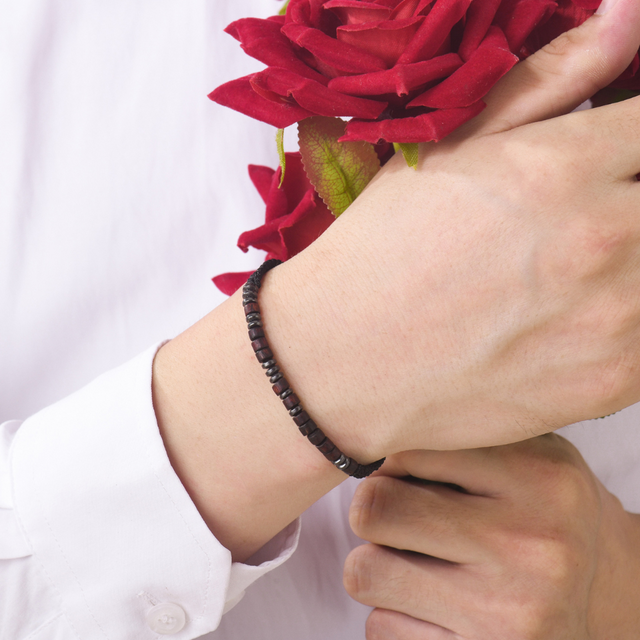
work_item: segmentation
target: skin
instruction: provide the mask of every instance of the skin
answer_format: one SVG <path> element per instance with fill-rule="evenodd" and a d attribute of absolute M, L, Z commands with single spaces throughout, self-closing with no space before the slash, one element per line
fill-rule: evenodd
<path fill-rule="evenodd" d="M 369 478 L 359 485 L 350 510 L 350 522 L 358 536 L 373 543 L 356 548 L 347 559 L 344 574 L 345 589 L 358 601 L 376 608 L 367 622 L 366 640 L 630 640 L 637 638 L 640 621 L 640 516 L 625 512 L 619 501 L 602 486 L 574 447 L 563 438 L 551 434 L 513 445 L 458 452 L 409 452 L 390 457 L 378 476 Z"/>
<path fill-rule="evenodd" d="M 412 449 L 462 449 L 510 444 L 582 419 L 604 415 L 640 399 L 640 299 L 640 192 L 634 176 L 640 171 L 639 100 L 560 117 L 621 73 L 640 46 L 640 2 L 620 0 L 606 15 L 596 16 L 514 68 L 489 95 L 485 112 L 457 134 L 436 145 L 425 145 L 417 172 L 391 160 L 357 200 L 315 244 L 268 275 L 259 296 L 268 340 L 288 379 L 312 417 L 345 453 L 364 463 Z M 238 294 L 161 349 L 154 362 L 153 397 L 160 430 L 174 468 L 209 527 L 237 560 L 244 560 L 345 477 L 301 437 L 272 391 L 251 351 Z"/>

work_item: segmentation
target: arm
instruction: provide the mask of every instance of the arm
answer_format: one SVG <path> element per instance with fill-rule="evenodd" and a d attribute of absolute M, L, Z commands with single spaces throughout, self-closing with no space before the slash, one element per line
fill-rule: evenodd
<path fill-rule="evenodd" d="M 268 339 L 290 383 L 322 430 L 348 455 L 363 463 L 406 449 L 478 447 L 517 441 L 586 418 L 609 413 L 637 399 L 637 306 L 634 301 L 640 275 L 632 259 L 637 243 L 636 129 L 631 125 L 637 101 L 524 126 L 530 122 L 569 111 L 623 70 L 638 47 L 639 6 L 633 1 L 621 0 L 607 15 L 597 16 L 514 69 L 492 92 L 486 112 L 457 136 L 426 148 L 417 173 L 392 160 L 351 207 L 311 248 L 268 274 L 260 298 Z M 240 300 L 235 296 L 159 352 L 154 367 L 154 403 L 170 459 L 209 527 L 238 560 L 247 557 L 344 477 L 300 437 L 254 359 L 244 327 Z M 608 214 L 612 207 L 624 212 L 613 221 Z M 604 175 L 601 158 L 611 158 Z"/>
<path fill-rule="evenodd" d="M 533 640 L 635 639 L 640 622 L 640 591 L 637 578 L 640 567 L 640 517 L 626 512 L 617 499 L 600 484 L 572 444 L 553 434 L 509 446 L 458 452 L 411 452 L 394 457 L 384 467 L 385 476 L 374 477 L 360 485 L 351 508 L 351 521 L 357 535 L 375 543 L 353 550 L 344 569 L 347 590 L 361 602 L 377 607 L 368 620 L 367 640 L 382 638 L 443 638 Z"/>

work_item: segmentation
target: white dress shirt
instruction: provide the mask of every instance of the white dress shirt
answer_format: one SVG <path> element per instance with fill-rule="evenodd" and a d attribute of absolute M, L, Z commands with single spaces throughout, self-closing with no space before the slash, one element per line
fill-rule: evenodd
<path fill-rule="evenodd" d="M 356 482 L 349 480 L 312 507 L 300 520 L 287 528 L 246 564 L 234 563 L 203 522 L 167 460 L 151 404 L 151 360 L 160 342 L 179 333 L 223 299 L 209 279 L 218 272 L 255 268 L 261 257 L 258 252 L 244 255 L 234 245 L 239 233 L 262 222 L 264 209 L 246 174 L 247 164 L 278 164 L 272 128 L 210 103 L 205 95 L 224 81 L 259 68 L 222 29 L 238 16 L 269 16 L 281 6 L 271 0 L 192 0 L 183 3 L 164 0 L 19 0 L 0 0 L 0 423 L 0 476 L 0 640 L 145 639 L 166 636 L 182 640 L 364 640 L 364 622 L 370 610 L 349 599 L 342 586 L 342 563 L 358 540 L 348 528 L 346 513 Z M 562 431 L 577 444 L 596 473 L 630 510 L 640 511 L 640 409 L 636 406 L 605 420 L 575 425 Z"/>

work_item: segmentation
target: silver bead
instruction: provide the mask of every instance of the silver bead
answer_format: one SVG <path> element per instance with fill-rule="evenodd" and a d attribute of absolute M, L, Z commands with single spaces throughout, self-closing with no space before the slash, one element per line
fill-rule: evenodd
<path fill-rule="evenodd" d="M 340 458 L 337 459 L 333 464 L 338 468 L 342 470 L 346 469 L 350 463 L 350 459 L 343 454 L 341 454 Z"/>

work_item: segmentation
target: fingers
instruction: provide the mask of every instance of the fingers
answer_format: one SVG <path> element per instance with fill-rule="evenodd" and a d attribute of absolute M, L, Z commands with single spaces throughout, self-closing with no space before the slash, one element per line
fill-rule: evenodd
<path fill-rule="evenodd" d="M 440 561 L 374 545 L 368 544 L 357 548 L 349 554 L 345 563 L 343 579 L 345 588 L 351 597 L 365 605 L 394 611 L 449 629 L 466 625 L 460 618 L 473 617 L 473 612 L 482 606 L 482 598 L 476 595 L 475 581 L 463 568 Z"/>
<path fill-rule="evenodd" d="M 433 624 L 393 611 L 382 609 L 375 609 L 370 615 L 366 624 L 366 640 L 455 640 L 460 637 L 448 630 Z"/>
<path fill-rule="evenodd" d="M 353 530 L 359 537 L 377 544 L 408 550 L 461 564 L 482 562 L 488 558 L 487 543 L 484 523 L 492 518 L 491 499 L 466 495 L 439 485 L 421 485 L 394 478 L 376 477 L 361 483 L 354 496 L 350 510 L 350 523 Z"/>
<path fill-rule="evenodd" d="M 418 450 L 405 452 L 388 457 L 383 467 L 377 474 L 399 478 L 410 476 L 435 482 L 455 485 L 476 496 L 494 497 L 501 494 L 504 488 L 504 471 L 492 448 L 481 448 L 455 451 L 434 451 Z"/>
<path fill-rule="evenodd" d="M 611 83 L 629 65 L 640 45 L 640 3 L 635 0 L 618 0 L 605 15 L 594 15 L 580 26 L 561 35 L 548 45 L 514 67 L 492 90 L 486 98 L 487 108 L 464 129 L 467 134 L 483 135 L 511 129 L 521 125 L 546 119 L 570 112 L 600 89 Z"/>

